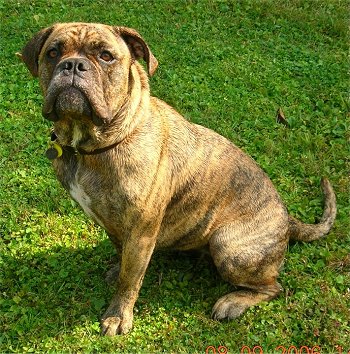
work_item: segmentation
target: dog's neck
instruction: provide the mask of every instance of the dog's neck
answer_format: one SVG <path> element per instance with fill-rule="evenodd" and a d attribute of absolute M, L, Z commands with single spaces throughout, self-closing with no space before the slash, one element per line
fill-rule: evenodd
<path fill-rule="evenodd" d="M 105 132 L 106 146 L 110 145 L 118 141 L 123 141 L 129 136 L 131 136 L 137 127 L 143 123 L 149 117 L 144 115 L 149 112 L 150 98 L 148 77 L 141 65 L 138 62 L 134 62 L 131 66 L 129 72 L 128 92 L 125 98 L 124 103 L 114 117 L 109 129 Z"/>

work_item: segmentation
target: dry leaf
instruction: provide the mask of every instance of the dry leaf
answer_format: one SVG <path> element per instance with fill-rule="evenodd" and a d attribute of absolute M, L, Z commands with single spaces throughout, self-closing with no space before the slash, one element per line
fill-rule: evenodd
<path fill-rule="evenodd" d="M 276 122 L 284 125 L 287 127 L 289 127 L 289 124 L 285 117 L 285 116 L 281 108 L 280 107 L 277 111 Z"/>

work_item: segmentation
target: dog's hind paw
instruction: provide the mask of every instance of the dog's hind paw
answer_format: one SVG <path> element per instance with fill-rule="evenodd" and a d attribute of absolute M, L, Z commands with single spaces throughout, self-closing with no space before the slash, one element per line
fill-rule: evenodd
<path fill-rule="evenodd" d="M 234 296 L 233 297 L 231 293 L 227 295 L 222 297 L 217 301 L 212 310 L 212 312 L 211 317 L 215 320 L 233 319 L 238 317 L 250 306 L 247 306 L 243 304 L 236 300 Z"/>
<path fill-rule="evenodd" d="M 233 319 L 238 317 L 243 314 L 245 310 L 252 306 L 256 305 L 263 301 L 268 301 L 275 297 L 279 294 L 282 289 L 279 283 L 275 282 L 275 283 L 265 286 L 261 286 L 254 291 L 249 290 L 245 290 L 235 291 L 224 296 L 219 299 L 214 306 L 212 312 L 212 317 L 214 320 Z"/>
<path fill-rule="evenodd" d="M 114 285 L 118 279 L 120 270 L 120 263 L 118 263 L 112 267 L 109 271 L 108 270 L 105 277 L 105 281 L 106 281 L 108 285 Z"/>

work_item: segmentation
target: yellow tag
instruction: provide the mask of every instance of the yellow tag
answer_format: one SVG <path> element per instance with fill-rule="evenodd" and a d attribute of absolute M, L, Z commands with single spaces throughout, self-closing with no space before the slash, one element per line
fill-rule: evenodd
<path fill-rule="evenodd" d="M 63 156 L 62 155 L 63 151 L 61 146 L 59 144 L 55 143 L 53 143 L 53 147 L 57 152 L 57 157 Z"/>

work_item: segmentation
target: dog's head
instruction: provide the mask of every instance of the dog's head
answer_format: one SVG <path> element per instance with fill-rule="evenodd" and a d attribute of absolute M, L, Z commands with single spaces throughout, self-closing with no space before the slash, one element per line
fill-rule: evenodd
<path fill-rule="evenodd" d="M 100 24 L 78 23 L 54 24 L 38 32 L 22 50 L 22 58 L 32 74 L 39 77 L 40 83 L 45 99 L 43 107 L 43 113 L 44 117 L 55 122 L 55 130 L 61 131 L 61 138 L 68 145 L 78 146 L 85 140 L 98 135 L 95 130 L 109 124 L 124 107 L 128 100 L 135 82 L 132 73 L 132 67 L 136 65 L 135 59 L 145 59 L 149 75 L 153 74 L 157 67 L 158 63 L 143 39 L 135 30 L 124 27 L 114 27 Z M 75 137 L 72 136 L 74 130 L 79 130 Z"/>

